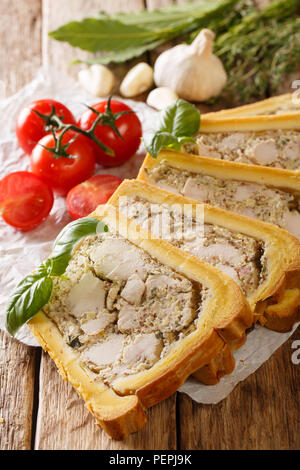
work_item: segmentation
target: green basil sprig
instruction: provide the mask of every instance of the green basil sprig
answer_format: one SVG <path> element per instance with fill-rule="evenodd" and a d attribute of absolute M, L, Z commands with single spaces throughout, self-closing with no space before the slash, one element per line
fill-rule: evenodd
<path fill-rule="evenodd" d="M 149 154 L 155 159 L 161 149 L 171 149 L 179 151 L 183 143 L 190 142 L 194 142 L 194 136 L 200 128 L 200 111 L 192 104 L 179 98 L 176 102 L 166 108 L 160 113 L 158 125 L 157 129 L 153 132 L 149 133 L 144 136 L 144 144 Z"/>
<path fill-rule="evenodd" d="M 92 234 L 108 231 L 108 227 L 97 219 L 90 217 L 85 217 L 70 223 L 62 230 L 56 239 L 53 247 L 52 254 L 47 260 L 38 267 L 36 271 L 28 275 L 20 282 L 15 290 L 11 295 L 9 299 L 6 314 L 6 329 L 13 337 L 20 327 L 37 314 L 49 301 L 52 291 L 53 285 L 52 276 L 60 276 L 65 272 L 75 246 L 82 238 Z"/>

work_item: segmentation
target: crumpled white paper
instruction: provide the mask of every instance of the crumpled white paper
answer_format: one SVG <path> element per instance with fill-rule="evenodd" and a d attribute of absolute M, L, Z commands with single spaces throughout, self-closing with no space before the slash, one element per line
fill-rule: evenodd
<path fill-rule="evenodd" d="M 36 99 L 51 98 L 62 102 L 68 106 L 75 116 L 79 116 L 84 110 L 83 104 L 94 104 L 98 99 L 89 94 L 77 83 L 60 72 L 50 69 L 40 69 L 35 79 L 23 88 L 16 94 L 0 102 L 0 146 L 1 178 L 12 171 L 29 170 L 29 157 L 24 155 L 18 147 L 14 129 L 16 117 L 22 106 Z M 0 218 L 0 328 L 5 330 L 5 313 L 8 296 L 22 278 L 36 267 L 49 256 L 54 239 L 63 227 L 71 220 L 67 211 L 64 198 L 56 196 L 54 205 L 48 218 L 38 227 L 32 231 L 24 233 L 18 231 L 8 225 Z M 199 403 L 217 403 L 226 397 L 239 382 L 243 380 L 261 366 L 291 335 L 295 330 L 297 326 L 290 332 L 285 334 L 277 333 L 258 326 L 248 335 L 246 344 L 235 353 L 236 367 L 232 374 L 223 378 L 217 386 L 205 386 L 190 378 L 179 390 L 183 392 Z M 144 151 L 142 144 L 137 154 L 121 167 L 108 169 L 98 169 L 96 173 L 107 173 L 117 175 L 123 178 L 135 178 L 144 157 Z M 155 126 L 157 112 L 150 108 L 145 103 L 128 100 L 123 100 L 136 111 L 142 123 L 144 133 L 148 131 Z M 17 339 L 28 345 L 39 346 L 26 324 L 16 335 Z"/>

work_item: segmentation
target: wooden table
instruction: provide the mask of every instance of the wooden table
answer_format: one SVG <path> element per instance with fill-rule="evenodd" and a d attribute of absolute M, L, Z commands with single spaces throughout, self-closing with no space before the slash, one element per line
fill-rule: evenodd
<path fill-rule="evenodd" d="M 229 397 L 217 405 L 199 405 L 183 394 L 178 393 L 151 409 L 148 414 L 148 423 L 143 430 L 131 436 L 124 442 L 111 441 L 98 427 L 71 386 L 63 382 L 50 358 L 38 348 L 28 347 L 0 332 L 0 381 L 0 449 L 187 449 L 300 449 L 299 381 L 300 377 L 300 365 L 293 365 L 291 358 L 293 341 L 300 339 L 299 328 L 287 343 L 279 350 L 258 371 L 236 387 Z M 0 5 L 0 94 L 9 96 L 34 77 L 37 68 L 43 65 L 52 65 L 72 74 L 77 72 L 68 65 L 71 59 L 85 56 L 84 51 L 76 51 L 67 45 L 50 40 L 47 35 L 48 31 L 69 20 L 94 14 L 101 9 L 109 12 L 124 11 L 161 6 L 173 2 L 166 0 L 101 0 L 1 0 Z M 123 76 L 127 66 L 116 66 L 117 75 Z M 151 61 L 151 53 L 144 58 Z"/>

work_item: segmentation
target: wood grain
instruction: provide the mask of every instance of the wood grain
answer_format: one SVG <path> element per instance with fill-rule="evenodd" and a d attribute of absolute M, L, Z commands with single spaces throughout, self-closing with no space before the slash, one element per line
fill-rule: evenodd
<path fill-rule="evenodd" d="M 30 449 L 31 445 L 32 423 L 32 413 L 34 398 L 34 381 L 37 349 L 28 347 L 12 339 L 3 332 L 0 332 L 0 449 Z M 1 23 L 0 34 L 0 99 L 15 92 L 34 77 L 36 70 L 41 64 L 41 0 L 13 0 L 0 0 L 0 19 Z"/>
<path fill-rule="evenodd" d="M 36 352 L 35 348 L 30 348 L 8 337 L 4 332 L 0 332 L 0 449 L 21 450 L 26 450 L 31 448 L 32 423 L 32 416 L 34 392 L 34 384 L 35 356 Z"/>
<path fill-rule="evenodd" d="M 96 425 L 93 417 L 84 406 L 82 400 L 68 383 L 64 382 L 58 374 L 54 364 L 47 354 L 43 353 L 41 362 L 40 383 L 40 399 L 36 433 L 35 448 L 41 450 L 81 449 L 85 450 L 106 449 L 115 449 L 119 450 L 136 449 L 176 449 L 176 401 L 174 396 L 149 410 L 147 425 L 139 432 L 129 436 L 124 442 L 113 441 Z"/>
<path fill-rule="evenodd" d="M 194 402 L 186 395 L 180 394 L 179 399 L 180 449 L 229 450 L 253 450 L 258 449 L 265 450 L 269 449 L 273 450 L 300 449 L 300 414 L 299 410 L 300 394 L 300 365 L 294 365 L 291 360 L 293 350 L 291 346 L 292 342 L 300 339 L 300 333 L 299 328 L 290 339 L 276 353 L 253 374 L 237 386 L 227 398 L 217 405 L 200 405 Z"/>

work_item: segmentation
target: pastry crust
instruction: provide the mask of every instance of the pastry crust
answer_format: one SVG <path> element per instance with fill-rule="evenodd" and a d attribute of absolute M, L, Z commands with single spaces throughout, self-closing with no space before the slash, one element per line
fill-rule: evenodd
<path fill-rule="evenodd" d="M 205 302 L 197 325 L 197 329 L 173 345 L 165 357 L 159 360 L 152 368 L 139 373 L 117 379 L 108 387 L 97 379 L 95 374 L 81 364 L 80 353 L 75 351 L 63 341 L 62 336 L 54 322 L 42 312 L 27 322 L 43 348 L 48 352 L 55 362 L 61 375 L 72 384 L 85 401 L 88 408 L 96 418 L 98 424 L 114 439 L 123 439 L 130 433 L 142 428 L 146 421 L 145 409 L 159 402 L 174 393 L 184 382 L 189 375 L 209 362 L 222 351 L 225 345 L 244 340 L 246 330 L 253 322 L 253 315 L 241 291 L 231 279 L 216 269 L 186 254 L 162 240 L 150 240 L 150 234 L 141 230 L 113 207 L 99 208 L 91 216 L 96 217 L 105 222 L 111 231 L 119 234 L 144 250 L 154 258 L 192 280 L 209 288 L 211 294 Z"/>
<path fill-rule="evenodd" d="M 300 121 L 298 113 L 289 113 L 291 114 L 271 115 L 263 115 L 239 116 L 231 115 L 221 119 L 214 117 L 209 118 L 204 115 L 201 119 L 201 124 L 199 130 L 200 133 L 229 132 L 258 131 L 285 129 L 296 130 L 300 130 Z"/>
<path fill-rule="evenodd" d="M 279 331 L 288 331 L 294 322 L 293 318 L 297 309 L 290 297 L 290 315 L 285 314 L 288 300 L 284 300 L 287 289 L 300 289 L 300 243 L 298 239 L 288 232 L 273 225 L 252 219 L 248 217 L 204 204 L 205 208 L 205 222 L 216 224 L 263 241 L 268 262 L 268 277 L 248 300 L 257 320 L 269 328 Z M 223 161 L 174 152 L 160 152 L 157 160 L 147 155 L 137 179 L 149 183 L 147 169 L 151 169 L 158 165 L 161 160 L 167 161 L 168 165 L 195 173 L 203 173 L 224 178 L 235 179 L 241 179 L 245 181 L 268 183 L 282 187 L 290 187 L 292 191 L 300 193 L 300 178 L 295 176 L 295 172 L 278 169 L 257 167 L 231 162 Z M 157 192 L 157 187 L 149 185 L 143 189 L 139 189 L 140 193 L 160 202 L 179 203 L 177 204 L 193 203 L 193 201 L 182 196 L 169 193 L 161 189 Z M 116 194 L 112 196 L 113 202 L 124 186 L 120 186 Z M 277 305 L 276 314 L 273 305 Z M 131 183 L 132 188 L 137 183 Z M 272 304 L 272 310 L 267 308 Z M 276 323 L 273 319 L 277 315 Z"/>
<path fill-rule="evenodd" d="M 288 110 L 281 114 L 287 114 L 300 113 L 300 99 L 295 97 L 293 93 L 290 93 L 276 96 L 263 100 L 253 103 L 229 109 L 219 110 L 221 111 L 207 113 L 203 115 L 202 119 L 220 119 L 232 117 L 252 116 L 257 115 L 269 115 L 270 113 L 274 113 L 282 108 L 288 108 Z"/>

